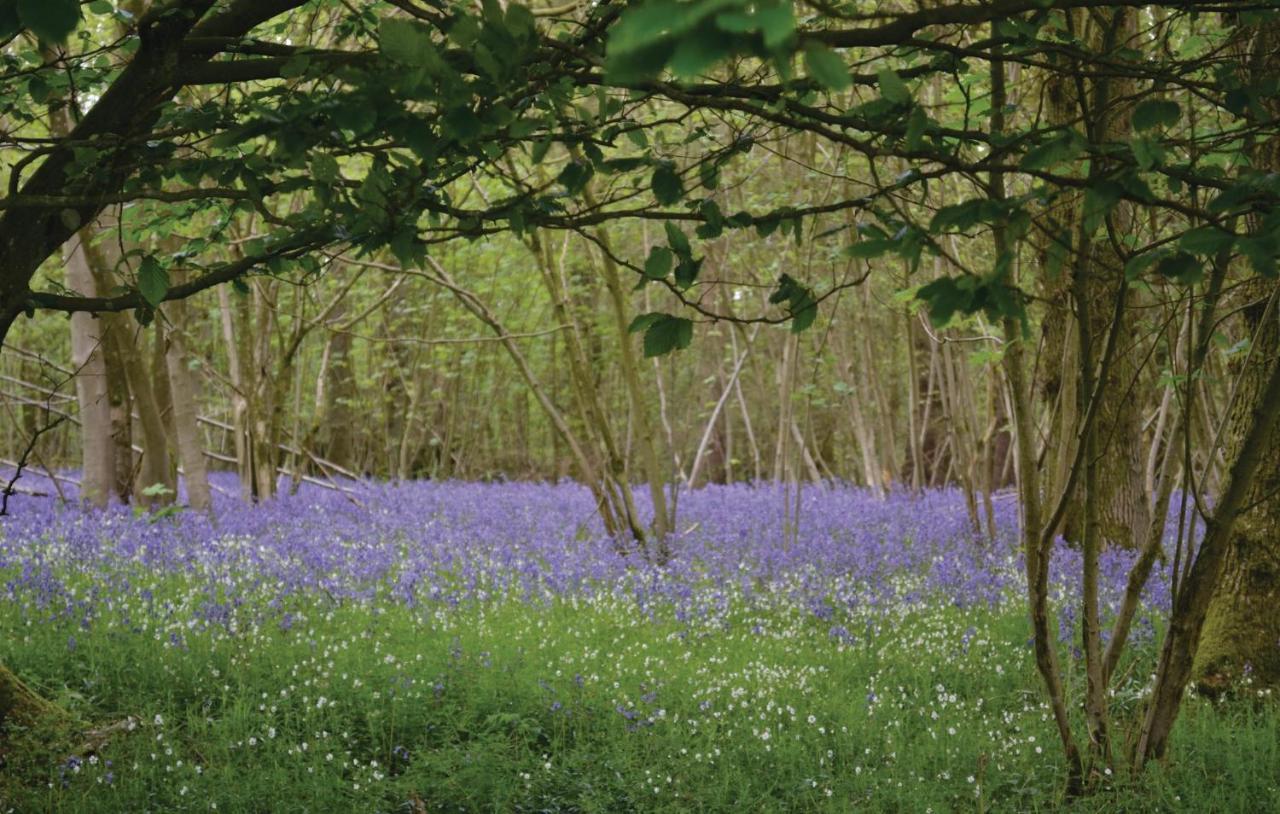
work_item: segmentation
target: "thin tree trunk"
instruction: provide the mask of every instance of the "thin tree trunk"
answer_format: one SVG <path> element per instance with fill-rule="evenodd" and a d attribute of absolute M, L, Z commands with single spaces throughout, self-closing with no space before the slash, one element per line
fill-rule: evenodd
<path fill-rule="evenodd" d="M 88 504 L 101 507 L 106 505 L 111 494 L 115 475 L 115 447 L 112 434 L 112 413 L 106 364 L 105 327 L 102 320 L 87 312 L 76 312 L 71 318 L 72 359 L 75 376 L 81 437 L 81 477 L 80 498 Z M 64 251 L 68 287 L 77 293 L 86 296 L 97 296 L 97 286 L 81 242 L 87 239 L 86 230 L 78 234 Z"/>
<path fill-rule="evenodd" d="M 618 269 L 613 259 L 607 233 L 601 228 L 596 234 L 601 247 L 602 270 L 609 296 L 618 337 L 621 368 L 629 400 L 631 416 L 654 511 L 653 530 L 657 540 L 659 562 L 665 562 L 670 556 L 669 546 L 670 524 L 674 519 L 669 512 L 666 495 L 667 472 L 670 468 L 661 466 L 658 451 L 658 443 L 643 394 L 631 336 L 629 332 L 630 319 Z M 587 199 L 590 204 L 593 200 L 588 192 Z"/>
<path fill-rule="evenodd" d="M 182 464 L 188 503 L 196 511 L 207 512 L 213 507 L 202 440 L 197 420 L 196 386 L 189 367 L 183 334 L 187 321 L 187 309 L 184 301 L 176 300 L 165 304 L 163 310 L 167 323 L 165 334 L 167 345 L 165 358 L 173 411 L 173 424 L 178 455 Z"/>
<path fill-rule="evenodd" d="M 251 457 L 251 449 L 249 442 L 247 383 L 242 364 L 243 337 L 236 325 L 236 312 L 230 296 L 230 286 L 222 285 L 218 289 L 221 322 L 224 344 L 227 355 L 229 375 L 232 388 L 233 435 L 237 470 L 241 486 L 242 498 L 247 502 L 253 501 L 254 493 Z"/>
<path fill-rule="evenodd" d="M 1274 440 L 1280 418 L 1280 354 L 1269 360 L 1259 360 L 1252 370 L 1245 370 L 1231 418 L 1228 437 L 1233 448 L 1228 458 L 1232 461 L 1222 493 L 1206 523 L 1204 535 L 1186 578 L 1179 584 L 1151 698 L 1136 751 L 1136 766 L 1164 756 L 1184 691 L 1192 675 L 1211 602 L 1223 583 L 1222 576 L 1233 548 L 1247 552 L 1250 538 L 1259 533 L 1246 522 L 1240 535 L 1235 534 L 1238 521 L 1256 499 L 1259 481 L 1256 476 L 1264 464 L 1274 467 Z M 1263 484 L 1276 480 L 1270 471 L 1261 479 Z M 1269 302 L 1274 303 L 1279 289 L 1269 282 L 1273 292 Z"/>

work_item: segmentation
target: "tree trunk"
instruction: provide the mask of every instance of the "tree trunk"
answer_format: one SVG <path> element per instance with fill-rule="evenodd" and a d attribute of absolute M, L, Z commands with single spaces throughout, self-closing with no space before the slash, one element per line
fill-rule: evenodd
<path fill-rule="evenodd" d="M 59 708 L 33 691 L 6 667 L 0 663 L 0 738 L 13 726 L 28 727 L 35 726 L 48 717 L 66 715 Z"/>
<path fill-rule="evenodd" d="M 1097 365 L 1097 354 L 1109 324 L 1108 314 L 1122 284 L 1124 259 L 1118 248 L 1133 219 L 1132 204 L 1119 203 L 1095 234 L 1082 227 L 1082 194 L 1062 189 L 1057 207 L 1049 212 L 1043 262 L 1065 247 L 1065 259 L 1058 270 L 1045 270 L 1041 292 L 1051 304 L 1044 321 L 1046 371 L 1042 392 L 1050 409 L 1056 408 L 1052 438 L 1066 439 L 1074 437 L 1081 395 L 1074 373 Z M 1096 429 L 1099 454 L 1109 462 L 1097 472 L 1096 499 L 1098 531 L 1105 544 L 1136 548 L 1148 523 L 1149 507 L 1142 446 L 1142 401 L 1136 397 L 1140 355 L 1135 348 L 1137 309 L 1126 309 L 1119 338 L 1119 352 L 1103 388 Z M 1049 124 L 1085 127 L 1085 137 L 1096 143 L 1121 143 L 1129 139 L 1128 105 L 1133 90 L 1131 81 L 1112 78 L 1094 80 L 1089 86 L 1069 73 L 1056 72 L 1046 80 L 1043 91 Z M 1096 52 L 1109 57 L 1132 45 L 1137 17 L 1131 8 L 1093 11 L 1067 11 L 1069 27 Z M 1048 468 L 1046 495 L 1058 495 L 1069 474 L 1065 465 L 1077 455 L 1071 444 L 1057 443 Z M 1078 326 L 1072 325 L 1072 299 L 1088 298 L 1090 336 L 1084 346 L 1095 349 L 1092 359 L 1079 359 Z M 1059 532 L 1069 541 L 1078 542 L 1084 536 L 1084 492 L 1078 490 Z M 1083 276 L 1085 285 L 1072 293 L 1071 280 Z"/>
<path fill-rule="evenodd" d="M 135 481 L 134 498 L 141 505 L 151 506 L 171 500 L 176 491 L 175 474 L 170 463 L 167 435 L 154 388 L 140 349 L 136 344 L 126 347 L 122 355 L 125 373 L 138 417 L 138 426 L 142 434 L 141 442 L 142 452 L 138 475 Z M 151 491 L 152 486 L 164 487 L 159 491 Z"/>
<path fill-rule="evenodd" d="M 240 481 L 242 498 L 246 501 L 252 501 L 254 492 L 251 471 L 247 421 L 248 401 L 246 394 L 247 384 L 242 365 L 243 332 L 237 329 L 235 312 L 228 285 L 218 286 L 220 318 L 224 344 L 227 355 L 229 377 L 232 388 L 233 437 L 238 476 Z"/>
<path fill-rule="evenodd" d="M 179 459 L 182 463 L 188 503 L 195 510 L 205 512 L 211 509 L 211 495 L 203 446 L 198 425 L 195 392 L 196 386 L 187 363 L 187 356 L 182 331 L 186 323 L 186 304 L 179 299 L 163 305 L 164 315 L 168 323 L 165 333 L 166 344 L 165 359 L 171 401 L 173 409 L 172 422 Z"/>
<path fill-rule="evenodd" d="M 276 324 L 276 298 L 280 292 L 278 283 L 259 280 L 253 284 L 252 316 L 253 322 L 251 353 L 252 364 L 249 401 L 249 424 L 254 495 L 260 500 L 273 498 L 276 492 L 278 451 L 277 444 L 277 385 L 272 341 Z"/>
<path fill-rule="evenodd" d="M 1266 685 L 1280 684 L 1280 615 L 1276 611 L 1280 598 L 1280 431 L 1274 428 L 1265 444 L 1261 464 L 1244 503 L 1251 508 L 1240 515 L 1227 546 L 1221 580 L 1209 606 L 1193 672 L 1201 690 L 1215 695 L 1247 675 Z M 1251 412 L 1265 383 L 1266 373 L 1280 352 L 1280 321 L 1275 310 L 1263 320 L 1270 283 L 1256 278 L 1245 283 L 1246 293 L 1255 299 L 1243 313 L 1250 334 L 1256 337 L 1251 356 L 1242 370 L 1235 402 L 1228 420 L 1228 461 L 1239 455 Z"/>
<path fill-rule="evenodd" d="M 346 331 L 341 331 L 331 336 L 329 364 L 324 406 L 327 441 L 323 448 L 325 458 L 349 468 L 355 468 L 355 430 L 357 423 L 353 407 L 358 395 L 352 356 L 352 335 Z"/>
<path fill-rule="evenodd" d="M 121 398 L 112 397 L 113 407 L 121 412 L 112 418 L 116 422 L 117 489 L 130 489 L 136 502 L 148 506 L 170 501 L 176 492 L 176 473 L 170 462 L 168 436 L 157 397 L 156 383 L 152 376 L 139 326 L 124 314 L 113 314 L 102 317 L 108 337 L 107 357 L 108 389 L 121 391 Z M 112 250 L 108 247 L 81 241 L 81 248 L 88 268 L 94 277 L 99 290 L 110 290 L 116 285 Z M 133 431 L 131 414 L 135 410 L 138 417 L 137 428 L 141 433 L 142 456 L 135 467 L 132 452 Z M 164 491 L 148 495 L 145 490 L 154 485 L 164 486 Z M 114 382 L 109 375 L 113 365 L 120 371 Z M 130 463 L 127 472 L 121 468 L 121 458 Z M 129 427 L 128 436 L 122 437 L 124 425 Z"/>
<path fill-rule="evenodd" d="M 1276 428 L 1266 442 L 1262 462 L 1245 505 L 1251 507 L 1239 517 L 1226 552 L 1221 581 L 1211 601 L 1193 671 L 1200 689 L 1210 694 L 1221 691 L 1246 675 L 1263 685 L 1280 685 L 1280 615 L 1275 611 L 1280 600 L 1280 428 Z M 1241 292 L 1249 306 L 1243 311 L 1245 335 L 1255 338 L 1228 421 L 1228 460 L 1234 460 L 1248 425 L 1248 410 L 1264 384 L 1265 371 L 1280 352 L 1280 319 L 1274 309 L 1268 316 L 1265 305 L 1272 285 L 1255 276 L 1244 284 Z M 1258 81 L 1273 75 L 1280 62 L 1280 24 L 1273 22 L 1254 28 L 1240 28 L 1236 37 L 1242 59 Z M 1280 168 L 1280 138 L 1257 144 L 1252 157 L 1257 170 L 1273 172 Z M 1271 117 L 1280 114 L 1280 104 L 1272 100 L 1265 104 Z"/>
<path fill-rule="evenodd" d="M 112 407 L 108 385 L 104 322 L 91 313 L 79 312 L 71 316 L 72 359 L 81 427 L 82 474 L 79 494 L 82 501 L 90 505 L 104 507 L 112 492 L 115 475 L 115 450 L 112 431 Z M 87 236 L 82 232 L 68 245 L 65 255 L 67 286 L 80 295 L 97 296 L 97 286 L 81 242 Z"/>
<path fill-rule="evenodd" d="M 1264 371 L 1250 393 L 1241 392 L 1240 408 L 1231 413 L 1237 421 L 1228 435 L 1237 441 L 1221 493 L 1206 523 L 1203 538 L 1187 573 L 1179 585 L 1141 735 L 1135 748 L 1136 764 L 1140 769 L 1146 760 L 1163 758 L 1185 689 L 1195 666 L 1210 605 L 1220 590 L 1224 568 L 1234 546 L 1236 521 L 1253 508 L 1249 503 L 1257 475 L 1275 465 L 1266 457 L 1280 427 L 1280 362 L 1261 362 Z M 1280 293 L 1273 282 L 1268 282 L 1272 304 Z"/>

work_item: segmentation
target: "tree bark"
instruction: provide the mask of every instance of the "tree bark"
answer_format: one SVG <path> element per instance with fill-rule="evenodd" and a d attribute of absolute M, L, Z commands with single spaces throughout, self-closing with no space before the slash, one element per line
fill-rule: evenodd
<path fill-rule="evenodd" d="M 1244 502 L 1247 508 L 1240 516 L 1226 549 L 1221 580 L 1210 604 L 1193 670 L 1200 689 L 1214 694 L 1234 685 L 1246 675 L 1265 685 L 1280 685 L 1280 613 L 1275 612 L 1280 600 L 1280 433 L 1274 427 L 1263 443 L 1262 462 Z M 1244 311 L 1245 324 L 1255 338 L 1251 358 L 1241 371 L 1236 400 L 1227 424 L 1228 461 L 1238 457 L 1249 422 L 1249 414 L 1265 384 L 1267 371 L 1280 355 L 1280 321 L 1275 310 L 1263 322 L 1268 281 L 1255 279 L 1244 284 L 1254 303 Z"/>
<path fill-rule="evenodd" d="M 1274 466 L 1266 457 L 1280 421 L 1280 358 L 1257 365 L 1266 373 L 1241 381 L 1241 389 L 1248 387 L 1254 392 L 1242 392 L 1237 398 L 1237 408 L 1232 410 L 1233 425 L 1228 437 L 1236 441 L 1223 491 L 1206 522 L 1205 533 L 1185 579 L 1180 582 L 1157 671 L 1157 678 L 1135 753 L 1138 768 L 1147 760 L 1164 756 L 1184 691 L 1197 659 L 1210 603 L 1220 589 L 1221 577 L 1232 550 L 1238 518 L 1253 508 L 1248 500 L 1254 495 L 1255 477 L 1264 464 Z M 1273 305 L 1279 293 L 1274 282 L 1267 282 Z"/>
<path fill-rule="evenodd" d="M 1273 430 L 1265 445 L 1262 463 L 1245 504 L 1251 507 L 1242 514 L 1227 549 L 1221 582 L 1210 604 L 1192 674 L 1201 690 L 1213 694 L 1234 685 L 1246 674 L 1263 686 L 1280 685 L 1280 613 L 1275 612 L 1280 598 L 1280 430 Z M 1280 353 L 1280 316 L 1274 311 L 1268 317 L 1265 305 L 1271 287 L 1268 282 L 1255 276 L 1242 286 L 1241 294 L 1249 305 L 1243 312 L 1246 336 L 1253 336 L 1252 357 L 1242 372 L 1238 394 L 1227 423 L 1231 435 L 1227 436 L 1228 461 L 1244 442 L 1242 434 L 1249 418 L 1244 412 L 1263 385 L 1265 371 Z M 1258 27 L 1242 28 L 1237 32 L 1238 50 L 1250 73 L 1260 80 L 1273 75 L 1280 63 L 1280 24 L 1270 22 Z M 1257 144 L 1251 157 L 1259 171 L 1280 170 L 1280 138 Z M 1273 99 L 1264 103 L 1270 116 L 1280 115 L 1280 103 Z"/>
<path fill-rule="evenodd" d="M 1059 207 L 1049 213 L 1048 242 L 1062 241 L 1068 249 L 1064 269 L 1075 267 L 1085 286 L 1073 286 L 1072 276 L 1060 270 L 1043 274 L 1042 294 L 1052 303 L 1044 321 L 1046 371 L 1041 392 L 1051 408 L 1056 404 L 1055 438 L 1070 439 L 1079 417 L 1080 388 L 1073 375 L 1087 366 L 1097 367 L 1097 358 L 1079 359 L 1080 346 L 1099 349 L 1108 327 L 1109 304 L 1114 302 L 1123 279 L 1122 238 L 1133 221 L 1133 206 L 1122 202 L 1114 208 L 1098 234 L 1086 234 L 1082 226 L 1084 197 L 1075 191 L 1061 191 Z M 1109 463 L 1098 471 L 1095 491 L 1098 533 L 1105 544 L 1136 549 L 1148 524 L 1149 507 L 1142 447 L 1142 406 L 1136 381 L 1141 373 L 1136 352 L 1136 310 L 1126 309 L 1119 339 L 1121 351 L 1103 386 L 1097 429 L 1098 451 Z M 1132 81 L 1116 78 L 1094 80 L 1092 84 L 1061 70 L 1048 77 L 1043 90 L 1049 123 L 1061 126 L 1084 126 L 1084 136 L 1096 144 L 1126 142 L 1129 137 L 1128 105 L 1133 92 Z M 1136 30 L 1136 12 L 1131 8 L 1066 11 L 1069 28 L 1097 53 L 1111 56 L 1130 46 Z M 1077 455 L 1069 444 L 1058 443 L 1051 458 L 1046 494 L 1058 494 L 1069 475 L 1064 466 Z M 1064 518 L 1061 534 L 1069 541 L 1079 542 L 1085 535 L 1084 492 L 1080 490 Z M 1082 344 L 1072 323 L 1072 305 L 1088 298 L 1090 340 Z M 1051 248 L 1046 244 L 1042 262 L 1047 263 Z"/>
<path fill-rule="evenodd" d="M 115 475 L 115 449 L 112 430 L 112 405 L 108 385 L 105 326 L 103 320 L 91 314 L 82 312 L 71 316 L 71 343 L 81 435 L 81 484 L 79 493 L 81 500 L 90 505 L 104 507 L 112 493 Z M 83 231 L 65 249 L 65 262 L 68 287 L 77 293 L 87 296 L 98 296 L 97 286 L 82 244 L 86 237 Z"/>
<path fill-rule="evenodd" d="M 188 503 L 195 510 L 207 513 L 211 508 L 212 502 L 203 445 L 197 420 L 196 386 L 187 363 L 188 358 L 183 337 L 187 311 L 185 303 L 179 300 L 167 303 L 162 307 L 167 324 L 165 328 L 166 349 L 165 354 L 166 369 L 173 412 L 172 421 L 179 460 L 182 464 Z"/>

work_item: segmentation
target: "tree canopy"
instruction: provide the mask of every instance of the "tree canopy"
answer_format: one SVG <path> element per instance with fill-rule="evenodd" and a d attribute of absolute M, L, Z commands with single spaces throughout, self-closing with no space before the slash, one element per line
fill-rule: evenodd
<path fill-rule="evenodd" d="M 159 303 L 252 273 L 313 275 L 321 269 L 314 250 L 341 245 L 369 254 L 386 248 L 405 264 L 419 263 L 435 244 L 543 229 L 587 231 L 611 220 L 661 221 L 668 240 L 644 258 L 618 256 L 642 281 L 662 286 L 695 312 L 718 316 L 698 298 L 700 243 L 734 231 L 795 234 L 862 261 L 943 256 L 953 272 L 918 291 L 939 324 L 960 312 L 1022 319 L 1032 283 L 1016 273 L 1019 248 L 1028 242 L 1047 254 L 1046 273 L 1055 274 L 1083 238 L 1115 241 L 1129 278 L 1192 284 L 1214 256 L 1240 254 L 1261 274 L 1274 275 L 1278 224 L 1275 175 L 1248 164 L 1244 145 L 1271 137 L 1275 122 L 1261 111 L 1278 78 L 1249 76 L 1239 34 L 1273 13 L 1273 3 L 1131 3 L 1014 1 L 945 4 L 929 9 L 712 0 L 533 7 L 501 3 L 171 2 L 152 7 L 59 1 L 0 6 L 0 25 L 8 31 L 3 82 L 9 176 L 0 225 L 2 325 L 31 310 L 136 310 L 142 318 Z M 126 225 L 139 234 L 182 234 L 182 251 L 128 258 L 127 290 L 91 300 L 32 284 L 38 269 L 81 226 L 126 203 Z M 729 167 L 745 164 L 782 135 L 803 134 L 843 155 L 844 193 L 817 203 L 800 188 L 786 204 L 724 213 L 714 194 Z M 812 321 L 816 304 L 848 281 L 812 281 L 784 275 L 773 299 L 798 330 Z M 659 354 L 688 344 L 688 317 L 678 313 L 645 316 L 646 351 Z M 232 259 L 218 240 L 226 223 L 238 215 L 258 218 L 261 236 Z M 1113 210 L 1127 202 L 1148 208 L 1148 222 L 1122 236 L 1108 231 Z M 1055 230 L 1064 199 L 1085 193 L 1081 236 Z M 1050 94 L 1081 92 L 1081 114 L 1050 117 Z M 993 66 L 1017 76 L 993 110 Z M 993 229 L 1003 233 L 1004 249 L 968 247 Z M 188 283 L 170 285 L 172 267 L 194 269 Z M 1117 36 L 1126 7 L 1136 16 L 1125 39 Z M 1203 24 L 1214 13 L 1227 15 L 1228 26 Z"/>

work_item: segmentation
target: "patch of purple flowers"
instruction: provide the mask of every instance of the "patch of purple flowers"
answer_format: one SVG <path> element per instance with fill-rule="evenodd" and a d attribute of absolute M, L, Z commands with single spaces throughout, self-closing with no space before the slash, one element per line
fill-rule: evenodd
<path fill-rule="evenodd" d="M 175 612 L 150 600 L 155 577 L 178 574 L 197 588 L 190 606 L 198 626 L 229 628 L 243 614 L 269 615 L 282 631 L 294 624 L 289 600 L 296 597 L 454 606 L 466 603 L 515 600 L 538 605 L 569 596 L 588 598 L 604 593 L 627 598 L 647 613 L 666 608 L 680 618 L 723 618 L 731 601 L 802 608 L 822 620 L 856 607 L 870 610 L 929 602 L 993 605 L 1019 596 L 1022 577 L 1015 502 L 1010 495 L 997 496 L 995 540 L 974 531 L 960 492 L 894 493 L 886 497 L 847 487 L 805 487 L 800 507 L 798 535 L 784 534 L 783 492 L 774 486 L 712 486 L 681 494 L 674 560 L 662 565 L 619 554 L 596 520 L 589 491 L 576 484 L 415 482 L 399 484 L 350 483 L 343 493 L 311 487 L 253 507 L 219 496 L 213 518 L 186 511 L 153 522 L 123 506 L 89 511 L 43 498 L 16 496 L 0 528 L 0 600 L 19 604 L 28 616 L 73 618 L 88 626 L 98 611 L 128 596 L 161 616 Z M 1132 553 L 1117 551 L 1103 555 L 1105 602 L 1117 606 Z M 1063 548 L 1055 554 L 1054 575 L 1060 597 L 1076 596 L 1079 553 Z M 1157 608 L 1168 603 L 1160 573 L 1148 590 L 1147 603 Z M 91 591 L 67 587 L 77 573 L 86 577 Z M 832 625 L 832 638 L 852 641 L 849 631 Z M 646 507 L 644 490 L 636 490 L 637 504 Z"/>

